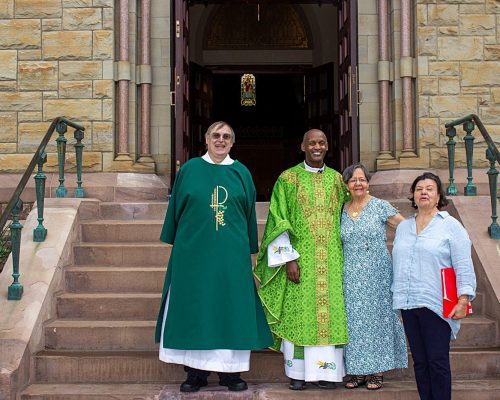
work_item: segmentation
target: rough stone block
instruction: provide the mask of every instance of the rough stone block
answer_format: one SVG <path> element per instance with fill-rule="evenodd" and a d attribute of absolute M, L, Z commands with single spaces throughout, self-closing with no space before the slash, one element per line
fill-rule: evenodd
<path fill-rule="evenodd" d="M 426 95 L 437 95 L 438 93 L 438 78 L 434 77 L 420 77 L 418 80 L 418 86 L 419 94 Z"/>
<path fill-rule="evenodd" d="M 17 89 L 17 81 L 0 81 L 0 92 L 11 91 L 16 91 Z"/>
<path fill-rule="evenodd" d="M 23 61 L 19 63 L 18 69 L 19 75 L 19 86 L 21 90 L 57 90 L 58 78 L 58 69 L 57 62 L 41 61 Z"/>
<path fill-rule="evenodd" d="M 0 154 L 9 154 L 16 153 L 17 151 L 17 143 L 0 143 Z"/>
<path fill-rule="evenodd" d="M 84 147 L 83 156 L 82 154 L 83 171 L 88 172 L 97 172 L 102 171 L 102 156 L 100 152 L 93 152 L 87 151 Z M 53 172 L 57 171 L 58 163 L 57 158 L 57 154 L 53 153 L 49 153 L 47 159 L 47 171 L 51 171 Z M 75 154 L 67 151 L 66 162 L 66 171 L 70 172 L 72 171 L 76 171 L 76 161 Z"/>
<path fill-rule="evenodd" d="M 418 27 L 418 33 L 417 37 L 418 43 L 417 45 L 418 49 L 418 54 L 421 55 L 433 56 L 437 54 L 437 38 L 436 31 L 435 27 Z"/>
<path fill-rule="evenodd" d="M 43 94 L 42 98 L 45 100 L 46 99 L 55 99 L 59 97 L 58 95 L 58 91 L 44 91 Z"/>
<path fill-rule="evenodd" d="M 113 97 L 114 87 L 114 82 L 111 80 L 97 80 L 93 82 L 94 87 L 93 94 L 94 99 L 95 98 L 111 98 Z"/>
<path fill-rule="evenodd" d="M 481 60 L 483 57 L 483 44 L 481 38 L 473 37 L 440 37 L 438 40 L 438 60 Z"/>
<path fill-rule="evenodd" d="M 439 94 L 442 95 L 452 95 L 459 94 L 460 92 L 460 81 L 458 77 L 440 77 L 439 80 Z"/>
<path fill-rule="evenodd" d="M 498 62 L 492 61 L 486 61 L 484 62 L 465 62 L 461 63 L 461 83 L 462 87 L 467 86 L 479 86 L 483 85 L 488 86 L 500 85 L 500 75 Z"/>
<path fill-rule="evenodd" d="M 4 111 L 38 111 L 42 109 L 42 92 L 4 92 L 0 97 L 0 109 Z"/>
<path fill-rule="evenodd" d="M 62 28 L 62 21 L 61 17 L 56 19 L 43 19 L 42 22 L 42 31 L 60 31 Z"/>
<path fill-rule="evenodd" d="M 459 62 L 439 61 L 429 61 L 429 75 L 436 76 L 459 76 L 459 70 L 460 66 Z"/>
<path fill-rule="evenodd" d="M 447 150 L 444 146 L 443 148 L 434 148 L 430 149 L 431 164 L 431 168 L 436 168 L 443 169 L 448 168 L 448 157 Z M 473 166 L 476 167 L 485 168 L 489 165 L 484 155 L 484 149 L 475 148 L 473 155 Z M 455 154 L 455 168 L 464 168 L 467 166 L 466 161 L 465 150 L 459 147 Z"/>
<path fill-rule="evenodd" d="M 428 24 L 428 8 L 427 4 L 417 4 L 416 7 L 416 18 L 417 26 L 427 26 Z"/>
<path fill-rule="evenodd" d="M 480 117 L 483 123 L 486 124 L 500 125 L 500 106 L 493 106 L 489 107 L 482 107 L 480 111 Z"/>
<path fill-rule="evenodd" d="M 100 60 L 109 60 L 113 59 L 113 52 L 114 48 L 113 39 L 113 32 L 101 30 L 93 32 L 93 58 Z"/>
<path fill-rule="evenodd" d="M 500 60 L 500 44 L 496 45 L 485 45 L 484 48 L 484 59 L 487 61 L 496 61 Z"/>
<path fill-rule="evenodd" d="M 461 94 L 467 95 L 468 94 L 489 94 L 489 88 L 484 86 L 478 86 L 476 87 L 461 87 L 460 90 Z"/>
<path fill-rule="evenodd" d="M 418 99 L 418 117 L 421 118 L 429 117 L 429 102 L 430 104 L 429 96 L 419 96 Z"/>
<path fill-rule="evenodd" d="M 439 146 L 439 118 L 420 118 L 417 123 L 418 125 L 419 140 L 418 140 L 420 147 L 432 147 Z"/>
<path fill-rule="evenodd" d="M 60 16 L 62 12 L 61 1 L 59 0 L 16 0 L 16 5 L 15 9 L 16 17 L 29 18 L 39 18 L 56 17 Z"/>
<path fill-rule="evenodd" d="M 114 127 L 113 122 L 93 122 L 92 147 L 92 151 L 114 151 Z"/>
<path fill-rule="evenodd" d="M 102 102 L 102 120 L 107 121 L 112 121 L 113 119 L 114 107 L 113 100 L 111 99 L 103 99 Z"/>
<path fill-rule="evenodd" d="M 0 115 L 0 142 L 17 142 L 17 116 L 15 112 L 2 112 Z"/>
<path fill-rule="evenodd" d="M 17 77 L 16 71 L 17 63 L 17 50 L 0 50 L 0 80 L 15 80 Z"/>
<path fill-rule="evenodd" d="M 492 88 L 491 92 L 492 96 L 493 102 L 497 104 L 500 104 L 500 88 Z"/>
<path fill-rule="evenodd" d="M 8 173 L 24 171 L 29 164 L 33 156 L 32 154 L 0 154 L 0 164 L 2 167 L 2 172 Z"/>
<path fill-rule="evenodd" d="M 462 35 L 490 35 L 495 33 L 495 15 L 464 15 L 460 17 L 460 31 Z"/>
<path fill-rule="evenodd" d="M 486 4 L 485 2 L 486 7 L 486 11 L 487 13 L 491 13 L 500 14 L 500 2 L 497 0 L 486 0 Z"/>
<path fill-rule="evenodd" d="M 93 0 L 93 6 L 96 7 L 113 7 L 114 1 L 115 0 Z"/>
<path fill-rule="evenodd" d="M 50 125 L 50 122 L 28 122 L 26 123 L 20 123 L 19 128 L 18 151 L 22 153 L 34 152 L 38 147 L 43 137 L 46 133 Z M 47 151 L 56 151 L 55 141 L 48 142 Z"/>
<path fill-rule="evenodd" d="M 52 119 L 60 115 L 63 115 L 70 119 L 73 119 L 78 121 L 87 120 L 102 120 L 102 107 L 101 100 L 85 99 L 76 100 L 66 99 L 52 99 L 44 101 L 44 106 L 43 111 L 45 120 Z"/>
<path fill-rule="evenodd" d="M 445 26 L 443 27 L 438 27 L 438 32 L 440 35 L 451 36 L 455 36 L 459 34 L 459 30 L 458 26 Z"/>
<path fill-rule="evenodd" d="M 56 31 L 54 32 L 43 32 L 43 58 L 49 60 L 81 60 L 90 59 L 92 55 L 92 32 L 70 31 Z"/>
<path fill-rule="evenodd" d="M 8 19 L 13 17 L 14 15 L 14 0 L 0 0 L 0 18 L 3 18 Z"/>
<path fill-rule="evenodd" d="M 14 19 L 12 20 L 0 20 L 0 32 L 3 32 L 0 36 L 0 47 L 7 49 L 22 49 L 39 48 L 41 44 L 40 37 L 40 20 L 34 19 Z"/>
<path fill-rule="evenodd" d="M 429 113 L 429 117 L 458 118 L 465 115 L 473 113 L 477 113 L 477 96 L 436 96 L 434 97 L 430 97 Z"/>
<path fill-rule="evenodd" d="M 36 112 L 18 112 L 17 116 L 18 120 L 18 122 L 37 122 L 42 121 L 42 114 L 41 110 Z"/>
<path fill-rule="evenodd" d="M 18 56 L 18 60 L 23 61 L 32 61 L 41 60 L 41 49 L 36 49 L 34 50 L 20 50 L 17 52 Z"/>
<path fill-rule="evenodd" d="M 114 12 L 113 8 L 104 8 L 102 11 L 102 28 L 106 30 L 113 30 L 114 28 Z"/>
<path fill-rule="evenodd" d="M 429 4 L 428 7 L 428 21 L 429 25 L 439 26 L 448 25 L 458 25 L 458 4 Z"/>
<path fill-rule="evenodd" d="M 97 8 L 70 8 L 64 10 L 63 16 L 63 20 L 62 25 L 64 30 L 94 30 L 102 28 L 102 22 L 101 9 Z"/>
<path fill-rule="evenodd" d="M 63 8 L 84 7 L 91 7 L 92 5 L 92 0 L 62 0 L 63 6 Z"/>
<path fill-rule="evenodd" d="M 85 61 L 81 62 L 69 61 L 60 61 L 59 64 L 59 78 L 62 80 L 87 80 L 102 79 L 102 62 L 96 61 Z"/>
<path fill-rule="evenodd" d="M 59 94 L 60 98 L 92 98 L 92 81 L 89 80 L 85 81 L 59 81 Z"/>
<path fill-rule="evenodd" d="M 485 12 L 485 4 L 461 4 L 459 8 L 459 12 L 461 15 L 466 14 L 484 14 Z"/>

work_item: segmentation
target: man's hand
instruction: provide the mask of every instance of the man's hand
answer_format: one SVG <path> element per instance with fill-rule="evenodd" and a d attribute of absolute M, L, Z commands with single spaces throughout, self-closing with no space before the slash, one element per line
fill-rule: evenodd
<path fill-rule="evenodd" d="M 294 260 L 286 263 L 286 268 L 287 278 L 291 281 L 297 284 L 301 283 L 300 282 L 300 269 L 296 260 Z"/>

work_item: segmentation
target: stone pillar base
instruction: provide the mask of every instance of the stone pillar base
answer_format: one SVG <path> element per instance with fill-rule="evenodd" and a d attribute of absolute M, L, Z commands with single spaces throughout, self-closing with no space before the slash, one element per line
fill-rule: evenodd
<path fill-rule="evenodd" d="M 118 153 L 117 158 L 116 156 L 115 161 L 133 161 L 129 154 L 130 153 Z"/>
<path fill-rule="evenodd" d="M 118 158 L 111 162 L 109 168 L 109 172 L 127 172 L 150 173 L 155 173 L 155 166 L 154 162 L 152 163 L 135 163 L 131 160 L 126 160 L 120 161 Z"/>

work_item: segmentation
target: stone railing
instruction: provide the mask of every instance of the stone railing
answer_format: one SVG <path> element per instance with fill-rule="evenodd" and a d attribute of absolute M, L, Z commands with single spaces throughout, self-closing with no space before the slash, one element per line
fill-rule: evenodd
<path fill-rule="evenodd" d="M 38 166 L 38 171 L 34 177 L 35 181 L 36 199 L 38 218 L 38 225 L 33 232 L 33 242 L 44 242 L 48 230 L 43 226 L 44 216 L 45 184 L 46 177 L 43 171 L 43 166 L 47 160 L 47 155 L 45 149 L 55 130 L 59 134 L 56 140 L 58 159 L 59 185 L 56 190 L 56 197 L 67 197 L 67 189 L 64 184 L 64 174 L 66 154 L 66 146 L 67 140 L 65 136 L 68 126 L 74 129 L 74 137 L 77 141 L 74 145 L 76 154 L 77 186 L 74 191 L 74 197 L 79 198 L 85 197 L 85 192 L 82 186 L 82 155 L 84 146 L 81 141 L 84 137 L 84 127 L 68 120 L 63 117 L 58 117 L 53 120 L 22 177 L 10 200 L 0 216 L 0 232 L 3 232 L 8 219 L 12 219 L 10 226 L 10 242 L 13 270 L 13 281 L 8 290 L 8 300 L 20 300 L 23 293 L 23 286 L 19 281 L 20 274 L 19 267 L 19 260 L 21 244 L 21 231 L 23 227 L 19 220 L 20 214 L 23 208 L 21 197 L 26 185 L 36 166 Z"/>
<path fill-rule="evenodd" d="M 455 148 L 456 142 L 454 139 L 457 135 L 455 126 L 462 125 L 466 133 L 464 137 L 466 154 L 467 174 L 467 183 L 464 189 L 464 196 L 475 196 L 477 193 L 477 189 L 473 182 L 472 170 L 473 162 L 473 151 L 474 137 L 472 133 L 476 126 L 487 144 L 486 157 L 491 165 L 487 172 L 489 181 L 490 194 L 492 214 L 491 216 L 492 222 L 487 231 L 492 239 L 500 239 L 500 227 L 497 223 L 497 195 L 498 171 L 496 168 L 496 162 L 500 163 L 500 154 L 498 149 L 488 133 L 486 129 L 477 115 L 472 114 L 467 116 L 445 124 L 446 130 L 446 134 L 449 139 L 447 143 L 448 151 L 449 172 L 450 176 L 447 191 L 447 195 L 453 196 L 457 195 L 457 189 L 454 183 Z"/>

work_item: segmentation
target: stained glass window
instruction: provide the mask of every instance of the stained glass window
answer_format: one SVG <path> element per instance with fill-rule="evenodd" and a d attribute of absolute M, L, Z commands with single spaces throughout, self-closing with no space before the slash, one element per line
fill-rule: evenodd
<path fill-rule="evenodd" d="M 241 106 L 256 106 L 256 82 L 254 74 L 243 74 L 241 78 Z"/>

